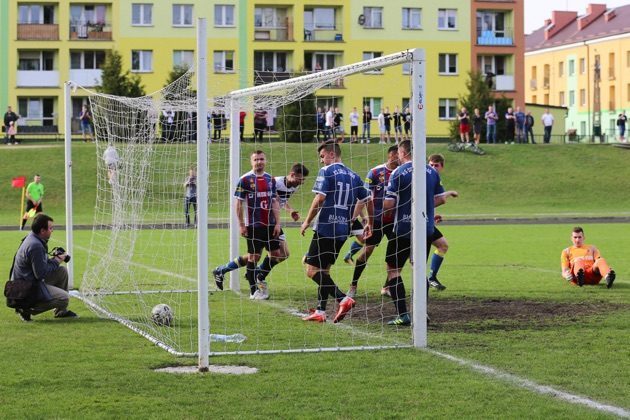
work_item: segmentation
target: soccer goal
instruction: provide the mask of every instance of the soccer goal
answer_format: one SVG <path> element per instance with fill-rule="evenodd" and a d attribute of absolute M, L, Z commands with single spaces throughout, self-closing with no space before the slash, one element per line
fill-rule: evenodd
<path fill-rule="evenodd" d="M 86 252 L 85 271 L 76 275 L 80 298 L 100 315 L 117 320 L 175 355 L 195 357 L 209 346 L 210 355 L 328 351 L 426 346 L 426 324 L 425 263 L 421 257 L 406 266 L 403 276 L 412 297 L 413 328 L 387 325 L 396 315 L 390 297 L 380 295 L 386 274 L 384 263 L 386 240 L 374 251 L 358 283 L 355 306 L 341 323 L 330 322 L 338 303 L 331 297 L 329 323 L 315 323 L 302 320 L 317 303 L 317 286 L 306 275 L 302 260 L 310 245 L 312 230 L 300 235 L 300 226 L 315 195 L 311 191 L 321 165 L 317 154 L 318 136 L 341 141 L 343 163 L 364 178 L 368 170 L 386 161 L 389 145 L 381 144 L 376 113 L 370 121 L 371 135 L 362 141 L 363 123 L 359 121 L 357 142 L 350 143 L 350 114 L 356 106 L 360 118 L 364 107 L 376 111 L 409 108 L 409 136 L 413 135 L 415 165 L 424 165 L 425 147 L 424 124 L 424 52 L 419 48 L 334 68 L 226 93 L 220 82 L 200 87 L 197 77 L 206 79 L 202 71 L 189 71 L 173 84 L 143 98 L 125 98 L 89 92 L 87 96 L 94 121 L 96 176 L 96 198 L 91 233 L 77 232 L 72 242 L 76 251 Z M 279 209 L 288 257 L 266 274 L 268 299 L 252 299 L 242 260 L 238 258 L 246 253 L 246 243 L 239 233 L 234 193 L 241 176 L 251 170 L 250 157 L 255 150 L 262 150 L 267 158 L 265 171 L 275 178 L 289 175 L 297 162 L 309 169 L 305 181 L 288 199 L 289 210 Z M 348 291 L 355 267 L 344 263 L 344 256 L 355 238 L 349 237 L 330 274 L 341 290 Z M 321 131 L 317 124 L 319 108 L 338 108 L 343 129 Z M 424 226 L 424 178 L 414 178 L 414 225 Z M 413 229 L 413 255 L 422 256 L 425 251 L 425 229 Z M 170 306 L 173 322 L 157 322 L 151 311 L 159 303 Z M 359 103 L 350 103 L 344 92 L 359 88 L 364 91 Z M 221 266 L 225 281 L 220 291 L 211 272 Z M 209 311 L 200 306 L 199 293 L 208 291 Z M 207 251 L 199 255 L 201 233 L 208 236 Z M 206 188 L 198 185 L 206 168 L 208 173 Z M 263 264 L 268 251 L 263 251 L 258 266 Z M 374 74 L 383 75 L 377 87 Z"/>

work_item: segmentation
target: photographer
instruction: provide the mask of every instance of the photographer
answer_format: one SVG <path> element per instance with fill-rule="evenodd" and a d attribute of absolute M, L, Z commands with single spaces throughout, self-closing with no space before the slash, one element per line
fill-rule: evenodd
<path fill-rule="evenodd" d="M 28 281 L 34 284 L 29 306 L 15 309 L 23 321 L 31 321 L 31 315 L 36 315 L 54 308 L 54 318 L 76 318 L 77 314 L 67 309 L 69 301 L 68 286 L 68 273 L 65 267 L 59 265 L 62 261 L 68 262 L 71 258 L 61 249 L 53 249 L 52 258 L 48 258 L 48 242 L 54 229 L 53 220 L 50 216 L 40 213 L 35 218 L 31 226 L 32 232 L 25 237 L 16 254 L 11 274 L 11 281 Z"/>

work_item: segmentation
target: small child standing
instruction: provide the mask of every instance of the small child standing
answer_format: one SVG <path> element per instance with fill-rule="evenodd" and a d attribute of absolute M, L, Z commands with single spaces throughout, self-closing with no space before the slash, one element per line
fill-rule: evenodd
<path fill-rule="evenodd" d="M 9 126 L 7 133 L 9 139 L 8 144 L 14 143 L 12 144 L 16 145 L 18 144 L 18 143 L 16 139 L 17 129 L 14 121 L 10 121 Z"/>

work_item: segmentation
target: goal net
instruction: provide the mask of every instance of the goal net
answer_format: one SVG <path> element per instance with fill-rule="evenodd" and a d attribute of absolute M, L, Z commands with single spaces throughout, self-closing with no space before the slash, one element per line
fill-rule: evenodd
<path fill-rule="evenodd" d="M 86 266 L 80 281 L 80 297 L 100 315 L 117 320 L 174 354 L 195 356 L 199 347 L 198 322 L 197 233 L 208 228 L 208 250 L 209 284 L 210 354 L 289 352 L 402 347 L 412 345 L 412 334 L 409 326 L 387 325 L 398 315 L 390 297 L 381 293 L 387 274 L 384 263 L 387 237 L 374 250 L 356 285 L 355 306 L 340 323 L 332 323 L 339 304 L 333 295 L 328 300 L 326 323 L 303 321 L 318 304 L 317 285 L 306 276 L 303 257 L 307 253 L 313 233 L 310 227 L 302 237 L 300 227 L 314 198 L 312 188 L 321 165 L 316 146 L 324 140 L 340 142 L 343 163 L 363 179 L 370 169 L 387 162 L 388 148 L 409 134 L 411 109 L 422 100 L 413 96 L 411 70 L 413 54 L 407 51 L 370 60 L 278 81 L 270 80 L 280 74 L 258 74 L 256 79 L 269 83 L 231 92 L 223 91 L 221 82 L 208 86 L 208 115 L 198 115 L 193 70 L 156 93 L 140 98 L 125 98 L 89 92 L 89 104 L 94 120 L 96 151 L 96 198 L 92 233 L 83 241 L 87 252 Z M 255 278 L 264 271 L 267 299 L 252 298 L 243 255 L 247 254 L 246 240 L 239 235 L 234 194 L 242 175 L 252 170 L 250 158 L 255 150 L 263 150 L 266 158 L 265 172 L 277 178 L 280 217 L 288 258 L 266 271 L 265 259 L 269 252 L 264 249 L 254 271 Z M 194 196 L 197 155 L 196 141 L 208 141 L 208 197 L 196 197 L 208 203 L 208 226 L 198 226 Z M 356 267 L 343 261 L 356 238 L 349 236 L 329 274 L 344 294 L 350 290 Z M 160 303 L 170 306 L 174 319 L 168 326 L 152 318 L 152 309 Z M 294 183 L 291 174 L 298 163 L 309 170 L 302 186 Z M 209 126 L 207 139 L 197 138 L 197 118 L 204 118 Z M 382 144 L 379 123 L 385 117 L 389 123 L 388 144 Z M 403 271 L 408 301 L 411 296 L 411 268 L 409 262 Z M 220 291 L 213 272 L 224 279 Z M 362 92 L 356 97 L 346 92 Z"/>

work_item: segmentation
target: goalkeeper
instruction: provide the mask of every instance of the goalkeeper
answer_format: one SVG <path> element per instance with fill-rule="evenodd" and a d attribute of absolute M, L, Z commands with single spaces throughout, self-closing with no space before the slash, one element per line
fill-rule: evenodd
<path fill-rule="evenodd" d="M 561 254 L 561 258 L 562 276 L 572 285 L 577 285 L 581 287 L 585 284 L 590 285 L 598 285 L 603 278 L 605 278 L 607 289 L 612 287 L 616 276 L 615 272 L 610 268 L 605 259 L 601 257 L 599 250 L 595 246 L 584 244 L 584 232 L 582 228 L 578 226 L 573 228 L 571 238 L 573 246 L 564 249 Z"/>
<path fill-rule="evenodd" d="M 300 218 L 299 212 L 289 204 L 289 200 L 292 196 L 304 182 L 310 171 L 301 163 L 296 163 L 292 167 L 288 175 L 284 176 L 275 177 L 276 191 L 279 206 L 289 213 L 294 221 L 298 221 Z M 265 258 L 260 266 L 256 267 L 255 272 L 255 280 L 262 285 L 271 270 L 276 265 L 287 259 L 289 254 L 284 233 L 278 237 L 279 243 L 279 248 L 269 253 Z M 223 289 L 224 274 L 244 266 L 247 264 L 247 255 L 240 256 L 226 264 L 216 267 L 213 273 L 217 287 L 221 290 Z"/>

